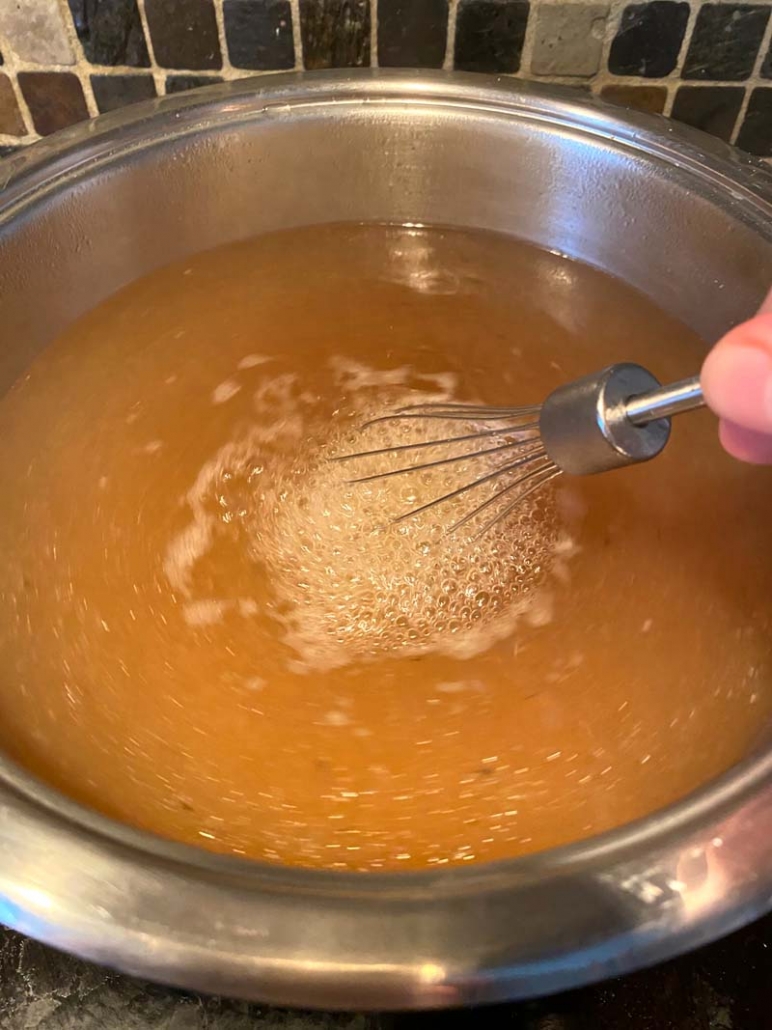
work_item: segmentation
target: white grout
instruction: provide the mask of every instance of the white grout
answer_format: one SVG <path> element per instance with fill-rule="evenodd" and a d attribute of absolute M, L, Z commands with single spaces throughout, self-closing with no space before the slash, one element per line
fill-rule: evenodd
<path fill-rule="evenodd" d="M 0 145 L 23 145 L 37 138 L 29 109 L 18 82 L 18 72 L 31 71 L 65 72 L 76 75 L 82 86 L 89 114 L 97 114 L 97 107 L 91 84 L 91 75 L 152 75 L 158 95 L 164 95 L 167 75 L 172 74 L 238 79 L 257 72 L 233 67 L 229 57 L 224 21 L 223 0 L 215 0 L 214 6 L 223 66 L 221 70 L 179 69 L 162 69 L 156 61 L 144 0 L 136 0 L 150 56 L 150 68 L 95 66 L 86 61 L 66 0 L 49 0 L 60 8 L 68 38 L 76 58 L 75 65 L 41 65 L 19 59 L 5 40 L 0 37 L 0 45 L 5 61 L 0 73 L 8 75 L 27 132 L 21 137 L 0 134 Z M 567 76 L 536 76 L 529 73 L 536 34 L 537 13 L 540 6 L 564 0 L 537 0 L 531 4 L 518 77 L 558 85 L 585 86 L 597 94 L 607 85 L 665 88 L 666 92 L 665 114 L 670 114 L 694 26 L 701 0 L 691 0 L 689 17 L 675 70 L 664 78 L 648 78 L 641 76 L 614 76 L 608 70 L 608 56 L 627 0 L 611 0 L 602 47 L 600 69 L 594 76 L 587 78 Z M 741 86 L 745 91 L 732 139 L 736 140 L 744 119 L 752 89 L 760 85 L 772 86 L 759 75 L 768 48 L 772 45 L 772 18 L 770 18 L 757 56 L 752 74 L 746 82 L 702 81 L 688 82 L 698 88 L 713 86 Z M 444 68 L 453 68 L 458 9 L 461 0 L 449 0 Z M 300 0 L 289 0 L 291 15 L 296 70 L 303 69 L 303 53 L 300 14 Z M 370 28 L 371 67 L 378 67 L 378 0 L 370 0 Z M 744 0 L 754 4 L 764 4 L 769 0 Z"/>
<path fill-rule="evenodd" d="M 675 68 L 671 74 L 670 78 L 680 84 L 681 74 L 691 40 L 694 27 L 699 9 L 699 5 L 693 4 L 690 9 L 689 16 L 685 29 Z M 668 117 L 671 113 L 673 104 L 675 99 L 676 89 L 669 91 L 663 112 Z"/>
<path fill-rule="evenodd" d="M 90 79 L 92 68 L 86 61 L 80 41 L 77 36 L 75 25 L 66 0 L 53 0 L 58 4 L 64 25 L 64 29 L 75 57 L 75 65 L 68 66 L 68 70 L 75 74 L 80 82 L 89 115 L 93 117 L 99 114 Z"/>
<path fill-rule="evenodd" d="M 7 73 L 24 125 L 26 132 L 24 136 L 20 137 L 0 134 L 0 145 L 18 145 L 33 141 L 39 138 L 34 126 L 31 114 L 18 81 L 18 72 L 22 70 L 15 54 L 4 38 L 0 34 L 0 47 L 5 63 L 0 69 L 0 73 Z"/>
<path fill-rule="evenodd" d="M 156 91 L 159 96 L 165 94 L 166 73 L 158 67 L 155 56 L 153 43 L 145 7 L 145 0 L 136 0 L 148 50 L 150 63 Z"/>
<path fill-rule="evenodd" d="M 448 14 L 445 55 L 443 65 L 443 69 L 452 70 L 454 65 L 455 45 L 457 19 L 459 0 L 450 0 L 449 5 Z"/>
<path fill-rule="evenodd" d="M 521 51 L 519 66 L 515 76 L 522 79 L 530 78 L 530 71 L 533 52 L 535 46 L 537 14 L 537 5 L 532 3 L 528 16 L 523 44 Z M 555 82 L 554 78 L 549 81 Z"/>
<path fill-rule="evenodd" d="M 609 74 L 606 70 L 608 66 L 608 61 L 612 43 L 618 31 L 625 5 L 618 2 L 610 7 L 606 21 L 604 38 L 602 42 L 598 73 L 592 79 L 593 92 L 599 94 L 604 85 L 609 84 L 608 79 Z"/>
<path fill-rule="evenodd" d="M 735 143 L 741 130 L 747 111 L 753 87 L 760 84 L 772 85 L 769 81 L 761 78 L 761 69 L 768 51 L 772 43 L 772 16 L 768 21 L 756 59 L 752 73 L 743 97 L 742 103 L 737 116 L 733 132 L 730 138 L 730 143 Z"/>
<path fill-rule="evenodd" d="M 300 4 L 299 0 L 289 0 L 291 12 L 295 65 L 295 70 L 303 70 L 304 66 L 302 37 L 300 13 Z M 220 6 L 219 2 L 216 6 Z"/>
<path fill-rule="evenodd" d="M 671 89 L 672 77 L 655 78 L 628 75 L 624 76 L 617 76 L 608 71 L 608 64 L 611 48 L 619 29 L 626 3 L 617 1 L 611 4 L 606 22 L 604 37 L 601 50 L 599 69 L 595 75 L 588 80 L 593 94 L 600 95 L 604 87 L 613 85 L 627 87 L 651 87 L 664 88 L 666 92 L 665 105 L 669 105 Z"/>
<path fill-rule="evenodd" d="M 376 69 L 379 65 L 378 54 L 378 0 L 370 0 L 370 66 Z"/>
<path fill-rule="evenodd" d="M 217 28 L 222 63 L 221 74 L 223 78 L 236 77 L 236 71 L 230 61 L 230 59 L 225 30 L 224 11 L 223 3 L 214 3 L 214 10 Z"/>

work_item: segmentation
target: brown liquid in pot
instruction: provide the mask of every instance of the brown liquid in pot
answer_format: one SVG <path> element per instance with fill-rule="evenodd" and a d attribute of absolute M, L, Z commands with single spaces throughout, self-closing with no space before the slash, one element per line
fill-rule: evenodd
<path fill-rule="evenodd" d="M 673 801 L 740 759 L 763 732 L 772 706 L 772 478 L 768 470 L 743 468 L 721 455 L 709 413 L 681 418 L 665 455 L 648 465 L 584 481 L 562 479 L 480 539 L 441 531 L 465 509 L 441 507 L 394 527 L 389 519 L 486 468 L 463 464 L 436 475 L 349 486 L 350 471 L 326 458 L 363 445 L 404 442 L 427 428 L 385 427 L 359 434 L 358 422 L 409 398 L 441 395 L 496 404 L 534 404 L 561 382 L 617 360 L 639 360 L 665 381 L 695 372 L 704 349 L 694 335 L 629 288 L 596 271 L 507 239 L 470 232 L 341 226 L 292 231 L 227 247 L 152 274 L 127 288 L 70 327 L 0 403 L 0 747 L 56 787 L 120 820 L 209 849 L 289 864 L 365 870 L 459 864 L 514 856 L 604 831 Z"/>

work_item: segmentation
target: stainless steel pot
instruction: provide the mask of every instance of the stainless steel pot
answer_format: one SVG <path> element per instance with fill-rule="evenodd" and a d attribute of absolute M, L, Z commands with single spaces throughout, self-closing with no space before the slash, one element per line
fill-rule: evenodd
<path fill-rule="evenodd" d="M 514 234 L 614 271 L 711 340 L 753 309 L 772 280 L 772 194 L 765 170 L 707 138 L 670 125 L 506 81 L 461 76 L 368 73 L 261 79 L 167 99 L 83 125 L 0 165 L 0 390 L 71 320 L 135 277 L 192 252 L 275 228 L 339 220 L 440 223 L 487 228 Z M 563 989 L 657 961 L 723 934 L 765 911 L 772 904 L 772 751 L 765 749 L 678 805 L 604 837 L 520 860 L 468 869 L 407 875 L 308 873 L 219 858 L 121 827 L 68 801 L 0 757 L 0 920 L 51 944 L 135 974 L 183 986 L 282 1003 L 334 1007 L 423 1007 L 520 997 Z"/>

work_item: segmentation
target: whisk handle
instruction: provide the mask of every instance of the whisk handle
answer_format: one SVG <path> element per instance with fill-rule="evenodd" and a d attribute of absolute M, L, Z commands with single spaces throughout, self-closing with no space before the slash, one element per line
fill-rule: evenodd
<path fill-rule="evenodd" d="M 634 425 L 641 426 L 646 425 L 658 419 L 667 418 L 699 408 L 705 405 L 699 376 L 694 376 L 669 385 L 661 386 L 640 395 L 630 398 L 625 405 L 626 416 Z"/>
<path fill-rule="evenodd" d="M 548 457 L 564 472 L 575 475 L 589 475 L 647 461 L 661 452 L 670 436 L 670 416 L 702 406 L 704 402 L 698 376 L 665 387 L 647 370 L 636 364 L 620 363 L 557 388 L 544 402 L 538 419 L 543 446 Z"/>

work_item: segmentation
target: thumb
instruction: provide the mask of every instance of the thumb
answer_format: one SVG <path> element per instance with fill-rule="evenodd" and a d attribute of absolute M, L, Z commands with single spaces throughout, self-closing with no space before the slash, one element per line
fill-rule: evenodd
<path fill-rule="evenodd" d="M 761 463 L 772 462 L 772 293 L 755 317 L 732 330 L 721 339 L 706 358 L 701 375 L 701 382 L 707 403 L 721 420 L 720 435 L 722 444 L 733 455 L 743 460 Z"/>

